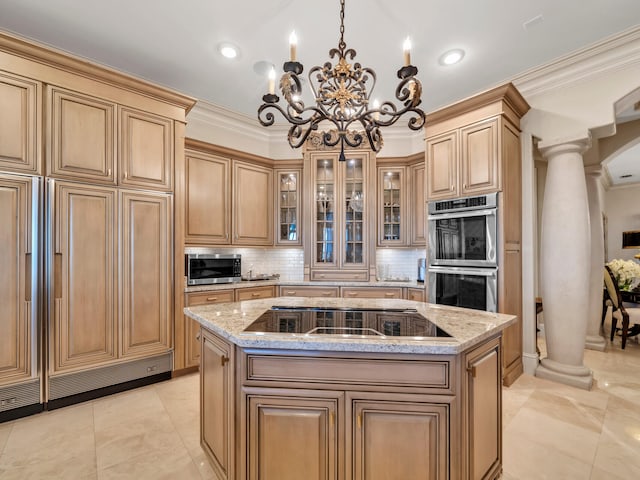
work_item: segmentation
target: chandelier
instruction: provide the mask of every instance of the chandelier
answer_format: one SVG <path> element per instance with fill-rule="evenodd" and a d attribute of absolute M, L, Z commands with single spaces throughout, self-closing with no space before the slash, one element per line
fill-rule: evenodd
<path fill-rule="evenodd" d="M 348 62 L 356 57 L 356 51 L 347 47 L 344 38 L 344 18 L 345 0 L 340 0 L 340 39 L 337 47 L 329 50 L 330 59 L 338 58 L 334 66 L 329 60 L 322 66 L 314 66 L 309 72 L 308 78 L 316 104 L 306 107 L 301 97 L 301 76 L 304 66 L 296 60 L 295 34 L 292 34 L 290 60 L 284 63 L 282 76 L 279 85 L 284 101 L 284 107 L 279 104 L 280 98 L 275 93 L 275 70 L 271 70 L 269 81 L 269 93 L 262 97 L 263 103 L 258 110 L 258 118 L 262 126 L 272 126 L 276 120 L 273 110 L 278 110 L 291 125 L 288 132 L 288 142 L 292 148 L 300 148 L 313 130 L 317 132 L 320 122 L 327 121 L 332 124 L 331 131 L 322 133 L 322 143 L 328 147 L 333 147 L 340 143 L 341 149 L 340 161 L 344 161 L 344 146 L 358 148 L 366 138 L 372 150 L 378 152 L 382 146 L 382 136 L 379 128 L 393 125 L 403 114 L 411 114 L 407 127 L 413 130 L 420 130 L 425 124 L 425 113 L 420 109 L 422 86 L 416 77 L 418 69 L 410 63 L 410 46 L 407 39 L 404 46 L 404 66 L 398 70 L 397 75 L 400 81 L 396 88 L 395 95 L 399 105 L 389 101 L 381 103 L 369 101 L 376 82 L 375 71 L 356 62 L 352 65 Z"/>

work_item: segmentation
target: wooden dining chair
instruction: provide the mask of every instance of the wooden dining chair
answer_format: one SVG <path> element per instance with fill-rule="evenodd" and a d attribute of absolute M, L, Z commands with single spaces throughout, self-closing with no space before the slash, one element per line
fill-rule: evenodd
<path fill-rule="evenodd" d="M 617 328 L 618 317 L 621 317 L 622 323 L 622 349 L 625 349 L 627 337 L 640 334 L 640 308 L 629 307 L 624 305 L 617 282 L 613 273 L 609 267 L 605 265 L 604 276 L 604 282 L 606 290 L 612 306 L 612 322 L 610 338 L 612 342 Z M 632 323 L 633 327 L 630 332 L 629 325 Z"/>

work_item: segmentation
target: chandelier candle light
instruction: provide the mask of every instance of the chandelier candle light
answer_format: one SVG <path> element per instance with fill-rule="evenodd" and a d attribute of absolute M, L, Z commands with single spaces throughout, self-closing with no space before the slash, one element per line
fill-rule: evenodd
<path fill-rule="evenodd" d="M 355 58 L 356 50 L 348 49 L 344 40 L 344 18 L 345 0 L 340 0 L 340 39 L 337 47 L 329 51 L 329 58 L 338 58 L 334 66 L 329 60 L 324 65 L 311 68 L 308 77 L 315 100 L 315 105 L 306 107 L 301 98 L 301 82 L 299 77 L 303 71 L 303 65 L 297 61 L 297 39 L 294 31 L 290 37 L 290 60 L 284 63 L 279 87 L 285 102 L 284 107 L 279 104 L 280 98 L 275 93 L 275 69 L 269 71 L 269 93 L 263 96 L 264 103 L 258 108 L 258 118 L 262 126 L 272 126 L 275 122 L 275 116 L 271 109 L 278 110 L 291 125 L 288 134 L 288 142 L 293 149 L 301 147 L 310 134 L 318 129 L 319 124 L 324 121 L 332 123 L 335 129 L 322 134 L 322 143 L 328 147 L 333 147 L 340 143 L 341 149 L 340 161 L 345 161 L 344 151 L 345 145 L 352 148 L 358 148 L 366 138 L 372 150 L 378 152 L 382 146 L 380 127 L 393 125 L 406 112 L 412 115 L 408 122 L 408 127 L 413 130 L 420 130 L 425 124 L 425 113 L 420 109 L 422 86 L 416 77 L 418 70 L 411 64 L 410 43 L 408 37 L 403 44 L 404 66 L 396 73 L 400 81 L 396 88 L 395 97 L 400 102 L 399 106 L 390 101 L 381 103 L 374 99 L 370 107 L 370 96 L 375 87 L 376 75 L 373 70 L 358 63 L 351 64 L 347 62 Z M 370 80 L 372 85 L 367 91 L 367 84 Z"/>

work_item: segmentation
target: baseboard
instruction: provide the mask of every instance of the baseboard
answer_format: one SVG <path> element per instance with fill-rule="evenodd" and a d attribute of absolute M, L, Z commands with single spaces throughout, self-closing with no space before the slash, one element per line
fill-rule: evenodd
<path fill-rule="evenodd" d="M 189 367 L 172 371 L 172 378 L 174 378 L 190 374 L 195 373 L 199 371 L 199 366 L 191 366 L 193 367 Z"/>
<path fill-rule="evenodd" d="M 37 404 L 29 405 L 13 409 L 0 412 L 0 423 L 14 420 L 35 414 L 42 412 L 44 409 L 44 405 L 39 403 Z"/>

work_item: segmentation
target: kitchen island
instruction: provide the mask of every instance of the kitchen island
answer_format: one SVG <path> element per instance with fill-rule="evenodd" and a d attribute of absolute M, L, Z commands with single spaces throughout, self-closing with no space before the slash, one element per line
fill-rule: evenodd
<path fill-rule="evenodd" d="M 374 480 L 498 478 L 502 470 L 501 419 L 501 331 L 514 322 L 516 317 L 403 300 L 278 297 L 274 298 L 185 308 L 185 314 L 201 323 L 201 443 L 220 479 L 361 479 Z"/>

